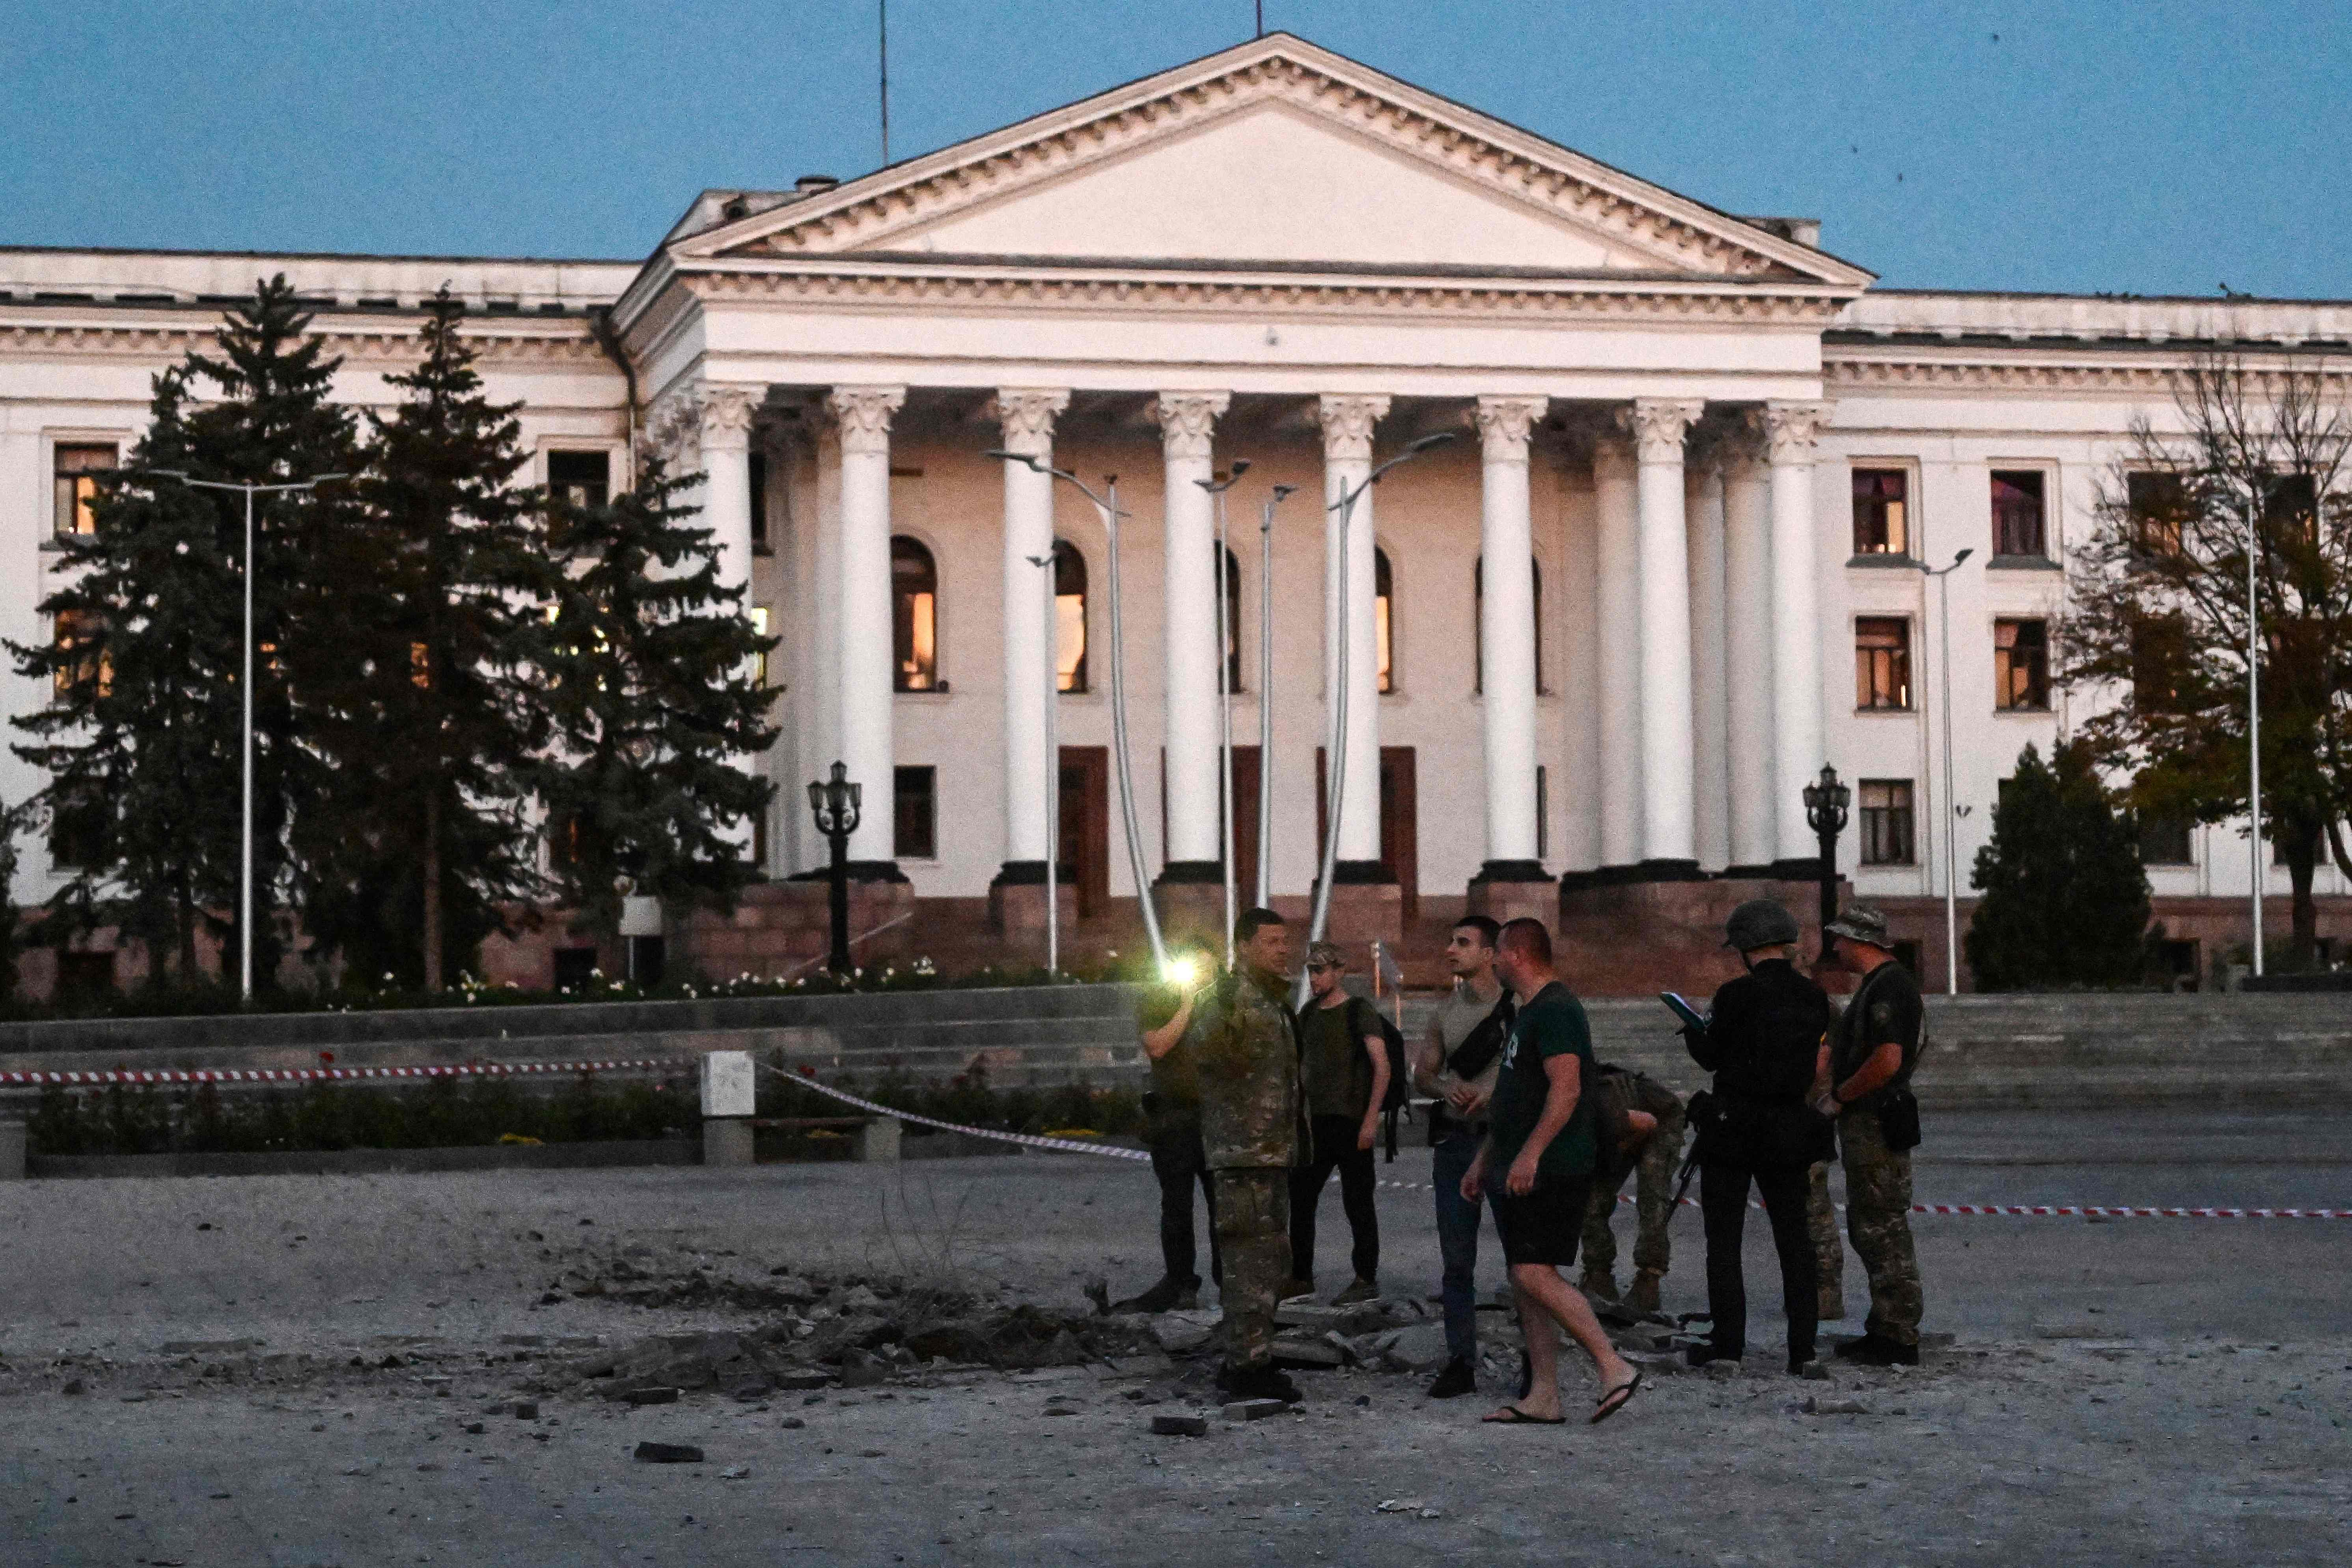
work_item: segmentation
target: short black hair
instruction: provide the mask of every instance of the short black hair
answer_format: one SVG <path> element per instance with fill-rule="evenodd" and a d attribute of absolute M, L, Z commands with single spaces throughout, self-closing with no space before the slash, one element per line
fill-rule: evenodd
<path fill-rule="evenodd" d="M 1486 915 L 1470 914 L 1457 920 L 1453 926 L 1453 930 L 1471 929 L 1477 932 L 1482 945 L 1491 949 L 1497 946 L 1501 929 L 1500 923 Z"/>
<path fill-rule="evenodd" d="M 1510 948 L 1523 952 L 1538 963 L 1549 966 L 1555 963 L 1550 932 L 1541 921 L 1532 918 L 1522 917 L 1512 920 L 1501 928 L 1496 946 Z"/>
<path fill-rule="evenodd" d="M 1282 926 L 1287 923 L 1280 914 L 1272 910 L 1261 907 L 1255 907 L 1245 910 L 1237 918 L 1234 930 L 1234 939 L 1237 945 L 1249 942 L 1260 930 L 1268 926 Z"/>

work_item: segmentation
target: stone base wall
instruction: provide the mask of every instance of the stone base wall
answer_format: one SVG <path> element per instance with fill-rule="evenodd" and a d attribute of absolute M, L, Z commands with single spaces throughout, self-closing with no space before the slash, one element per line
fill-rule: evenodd
<path fill-rule="evenodd" d="M 1741 972 L 1738 957 L 1724 946 L 1725 922 L 1734 907 L 1751 899 L 1774 899 L 1794 914 L 1804 934 L 1803 952 L 1808 960 L 1818 949 L 1819 883 L 1756 879 L 1716 879 L 1701 880 L 1655 881 L 1562 889 L 1552 921 L 1559 971 L 1580 995 L 1639 997 L 1667 989 L 1702 997 Z M 1841 888 L 1842 903 L 1851 895 Z"/>
<path fill-rule="evenodd" d="M 699 973 L 712 979 L 789 977 L 822 967 L 830 949 L 830 890 L 826 882 L 793 880 L 759 884 L 745 890 L 732 914 L 698 910 L 670 922 L 667 964 L 673 976 Z M 918 904 L 908 882 L 859 881 L 849 885 L 848 915 L 852 961 L 860 969 L 900 963 L 916 956 L 911 932 Z"/>

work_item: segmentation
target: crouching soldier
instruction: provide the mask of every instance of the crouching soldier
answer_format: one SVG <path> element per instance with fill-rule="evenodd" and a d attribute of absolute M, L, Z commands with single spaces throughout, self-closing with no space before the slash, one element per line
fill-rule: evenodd
<path fill-rule="evenodd" d="M 1637 1230 L 1633 1251 L 1635 1273 L 1622 1300 L 1629 1310 L 1646 1314 L 1661 1310 L 1660 1283 L 1669 1268 L 1674 1178 L 1684 1143 L 1685 1121 L 1684 1103 L 1669 1088 L 1643 1073 L 1603 1063 L 1596 1074 L 1595 1100 L 1600 1136 L 1599 1163 L 1583 1233 L 1584 1269 L 1579 1286 L 1590 1296 L 1607 1300 L 1619 1300 L 1613 1271 L 1617 1249 L 1611 1224 L 1626 1177 L 1636 1174 Z"/>

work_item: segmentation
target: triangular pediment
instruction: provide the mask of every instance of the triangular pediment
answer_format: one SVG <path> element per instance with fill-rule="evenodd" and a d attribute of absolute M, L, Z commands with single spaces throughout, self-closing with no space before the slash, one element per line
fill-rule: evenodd
<path fill-rule="evenodd" d="M 845 184 L 680 239 L 669 250 L 679 262 L 865 257 L 876 261 L 925 258 L 1035 262 L 1183 263 L 1307 269 L 1677 276 L 1861 289 L 1873 279 L 1859 268 L 1279 33 Z"/>

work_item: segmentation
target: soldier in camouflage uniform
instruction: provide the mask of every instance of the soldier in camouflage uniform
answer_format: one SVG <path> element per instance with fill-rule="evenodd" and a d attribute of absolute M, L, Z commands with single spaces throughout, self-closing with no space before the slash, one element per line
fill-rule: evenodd
<path fill-rule="evenodd" d="M 1633 1256 L 1636 1272 L 1623 1297 L 1624 1305 L 1641 1313 L 1661 1310 L 1659 1284 L 1670 1267 L 1674 1180 L 1685 1142 L 1685 1117 L 1683 1102 L 1671 1089 L 1644 1074 L 1602 1063 L 1596 1076 L 1595 1102 L 1601 1118 L 1604 1142 L 1580 1243 L 1585 1269 L 1579 1288 L 1603 1300 L 1617 1299 L 1613 1272 L 1618 1249 L 1611 1225 L 1626 1175 L 1635 1175 L 1637 1229 Z"/>
<path fill-rule="evenodd" d="M 1809 1230 L 1816 1262 L 1819 1320 L 1825 1322 L 1843 1319 L 1845 1314 L 1843 1287 L 1844 1243 L 1840 1234 L 1828 1179 L 1831 1162 L 1822 1162 L 1811 1166 L 1808 1218 Z"/>
<path fill-rule="evenodd" d="M 1222 1251 L 1224 1362 L 1218 1386 L 1238 1398 L 1270 1397 L 1297 1402 L 1299 1391 L 1273 1363 L 1274 1315 L 1278 1289 L 1290 1267 L 1288 1184 L 1291 1169 L 1307 1152 L 1307 1128 L 1295 1021 L 1286 1000 L 1291 960 L 1289 929 L 1272 910 L 1250 910 L 1235 924 L 1237 971 L 1222 978 L 1207 999 L 1200 1027 L 1198 1058 L 1203 1143 L 1215 1194 L 1214 1223 Z"/>
<path fill-rule="evenodd" d="M 1824 929 L 1837 963 L 1863 976 L 1832 1037 L 1831 1077 L 1817 1107 L 1836 1119 L 1848 1200 L 1848 1234 L 1869 1275 L 1872 1303 L 1864 1338 L 1840 1345 L 1838 1354 L 1867 1363 L 1916 1365 L 1923 1296 L 1908 1216 L 1912 1202 L 1910 1143 L 1889 1138 L 1889 1121 L 1901 1125 L 1906 1104 L 1912 1142 L 1916 1142 L 1916 1104 L 1909 1101 L 1907 1087 L 1923 1041 L 1924 1005 L 1915 979 L 1894 957 L 1885 918 L 1877 911 L 1855 906 Z"/>

